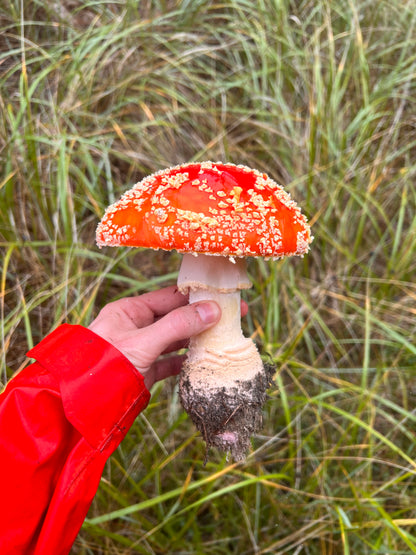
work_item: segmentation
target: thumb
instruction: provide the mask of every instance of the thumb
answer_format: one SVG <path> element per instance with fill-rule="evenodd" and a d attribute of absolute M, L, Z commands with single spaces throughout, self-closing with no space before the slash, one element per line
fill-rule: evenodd
<path fill-rule="evenodd" d="M 146 327 L 139 330 L 138 335 L 136 332 L 136 349 L 140 350 L 141 358 L 146 359 L 146 363 L 150 365 L 155 361 L 160 354 L 167 350 L 173 344 L 187 339 L 208 329 L 218 322 L 221 316 L 221 311 L 217 303 L 210 301 L 203 301 L 184 306 L 173 310 L 154 323 Z M 141 347 L 137 345 L 139 339 Z"/>

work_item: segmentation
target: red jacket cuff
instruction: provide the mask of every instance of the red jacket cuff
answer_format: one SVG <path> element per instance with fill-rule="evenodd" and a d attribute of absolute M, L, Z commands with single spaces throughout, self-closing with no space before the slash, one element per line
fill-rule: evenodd
<path fill-rule="evenodd" d="M 128 360 L 112 345 L 90 330 L 81 326 L 64 324 L 54 331 L 35 347 L 28 352 L 27 356 L 35 359 L 47 370 L 51 373 L 58 382 L 66 417 L 71 423 L 94 448 L 105 449 L 107 442 L 116 439 L 114 436 L 124 436 L 136 417 L 147 405 L 151 395 L 145 386 L 143 377 Z"/>

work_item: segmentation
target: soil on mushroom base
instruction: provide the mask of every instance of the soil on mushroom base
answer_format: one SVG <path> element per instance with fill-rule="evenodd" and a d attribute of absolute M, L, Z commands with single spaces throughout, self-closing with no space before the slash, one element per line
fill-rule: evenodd
<path fill-rule="evenodd" d="M 266 400 L 266 391 L 271 385 L 273 376 L 276 370 L 275 366 L 271 364 L 265 364 L 262 371 L 257 373 L 253 378 L 246 380 L 234 379 L 233 383 L 212 388 L 207 388 L 203 385 L 192 382 L 190 369 L 185 362 L 181 375 L 179 392 L 182 405 L 202 435 L 207 445 L 207 452 L 210 447 L 216 447 L 225 452 L 230 452 L 235 461 L 244 460 L 250 445 L 250 437 L 262 428 L 262 408 Z"/>

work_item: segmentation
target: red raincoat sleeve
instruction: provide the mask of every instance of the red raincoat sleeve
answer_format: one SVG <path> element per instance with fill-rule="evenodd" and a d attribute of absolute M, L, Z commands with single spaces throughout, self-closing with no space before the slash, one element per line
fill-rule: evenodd
<path fill-rule="evenodd" d="M 63 555 L 69 552 L 81 526 L 98 487 L 105 462 L 122 440 L 136 417 L 147 405 L 150 395 L 144 384 L 143 377 L 123 355 L 106 341 L 89 330 L 80 326 L 62 325 L 27 354 L 36 361 L 11 380 L 0 397 L 0 554 L 5 555 Z"/>

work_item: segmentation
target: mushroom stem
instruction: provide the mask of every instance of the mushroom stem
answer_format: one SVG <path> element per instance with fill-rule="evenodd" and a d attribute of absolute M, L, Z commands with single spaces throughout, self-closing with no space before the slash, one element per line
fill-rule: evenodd
<path fill-rule="evenodd" d="M 220 383 L 225 386 L 238 380 L 249 379 L 262 368 L 262 362 L 256 347 L 251 339 L 244 337 L 241 327 L 240 296 L 240 290 L 230 293 L 222 293 L 210 290 L 202 289 L 188 293 L 190 302 L 205 300 L 212 300 L 218 303 L 222 312 L 221 320 L 210 329 L 190 339 L 187 361 L 194 368 L 195 376 L 208 386 L 218 387 Z"/>
<path fill-rule="evenodd" d="M 235 263 L 224 257 L 199 255 L 196 257 L 185 254 L 178 279 L 178 287 L 183 292 L 189 292 L 190 302 L 205 300 L 214 300 L 219 304 L 222 314 L 220 321 L 210 329 L 192 338 L 186 362 L 182 370 L 180 384 L 180 395 L 182 404 L 202 434 L 208 446 L 214 445 L 225 451 L 230 451 L 236 460 L 243 460 L 250 441 L 250 436 L 259 429 L 262 420 L 261 409 L 265 399 L 270 376 L 265 372 L 259 352 L 251 339 L 244 337 L 241 328 L 240 289 L 252 286 L 246 275 L 245 262 L 239 259 Z"/>
<path fill-rule="evenodd" d="M 215 369 L 222 374 L 228 372 L 233 372 L 233 380 L 237 376 L 243 380 L 246 373 L 250 374 L 262 367 L 260 356 L 252 340 L 245 338 L 241 329 L 240 289 L 252 287 L 247 275 L 245 259 L 239 259 L 234 262 L 225 257 L 202 255 L 195 256 L 189 255 L 184 255 L 178 279 L 178 287 L 183 292 L 189 292 L 190 303 L 205 300 L 213 300 L 220 306 L 222 314 L 220 321 L 212 328 L 191 339 L 188 357 L 188 362 L 196 366 L 205 368 L 210 367 L 210 376 Z"/>
<path fill-rule="evenodd" d="M 189 303 L 209 300 L 214 301 L 218 304 L 221 310 L 221 317 L 218 323 L 212 328 L 192 338 L 190 342 L 190 350 L 206 349 L 213 352 L 221 351 L 224 347 L 237 346 L 245 340 L 241 329 L 240 292 L 239 290 L 229 293 L 222 293 L 214 290 L 206 289 L 200 289 L 189 292 Z"/>

